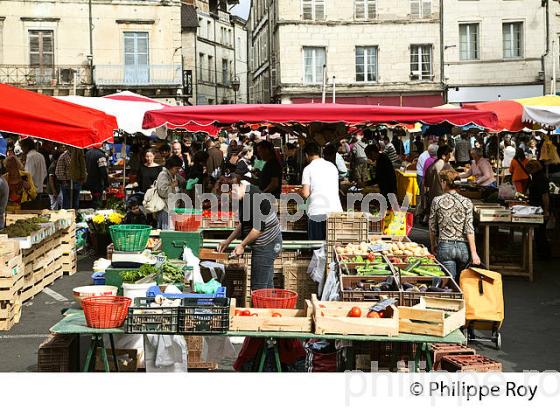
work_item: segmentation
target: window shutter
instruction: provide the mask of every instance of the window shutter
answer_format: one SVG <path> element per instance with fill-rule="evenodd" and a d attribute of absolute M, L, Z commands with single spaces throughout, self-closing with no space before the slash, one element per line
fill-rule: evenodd
<path fill-rule="evenodd" d="M 422 17 L 426 18 L 430 18 L 432 14 L 431 5 L 431 0 L 430 1 L 426 1 L 424 0 L 422 3 Z"/>
<path fill-rule="evenodd" d="M 315 20 L 325 20 L 325 5 L 324 0 L 315 0 Z"/>
<path fill-rule="evenodd" d="M 355 18 L 358 19 L 364 19 L 365 17 L 365 9 L 364 0 L 355 0 Z"/>
<path fill-rule="evenodd" d="M 367 2 L 367 18 L 370 19 L 374 19 L 376 16 L 376 0 L 366 0 Z"/>
<path fill-rule="evenodd" d="M 421 0 L 411 0 L 410 4 L 411 6 L 411 17 L 414 18 L 419 18 L 420 16 L 420 6 Z"/>
<path fill-rule="evenodd" d="M 312 20 L 313 18 L 313 7 L 312 0 L 303 0 L 303 19 L 306 20 Z"/>
<path fill-rule="evenodd" d="M 40 54 L 39 37 L 39 33 L 37 32 L 30 32 L 29 34 L 30 48 L 30 65 L 34 66 L 38 66 L 40 63 Z"/>

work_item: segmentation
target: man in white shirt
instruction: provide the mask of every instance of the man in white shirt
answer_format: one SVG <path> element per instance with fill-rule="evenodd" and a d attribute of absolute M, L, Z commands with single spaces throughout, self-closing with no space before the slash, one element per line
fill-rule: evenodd
<path fill-rule="evenodd" d="M 47 168 L 44 156 L 36 150 L 36 144 L 31 138 L 27 138 L 20 141 L 20 146 L 25 156 L 25 171 L 30 173 L 34 184 L 38 193 L 43 193 L 44 185 L 47 174 Z"/>
<path fill-rule="evenodd" d="M 305 145 L 304 152 L 309 164 L 303 171 L 302 182 L 302 194 L 303 198 L 307 199 L 308 229 L 308 235 L 310 240 L 326 240 L 326 218 L 328 213 L 335 212 L 341 212 L 342 208 L 339 195 L 339 173 L 336 166 L 320 157 L 320 148 L 318 144 L 311 142 Z"/>
<path fill-rule="evenodd" d="M 424 166 L 427 160 L 431 157 L 434 152 L 437 153 L 438 145 L 436 144 L 431 144 L 426 151 L 423 152 L 419 157 L 417 163 L 417 180 L 419 188 L 421 193 L 423 193 Z"/>

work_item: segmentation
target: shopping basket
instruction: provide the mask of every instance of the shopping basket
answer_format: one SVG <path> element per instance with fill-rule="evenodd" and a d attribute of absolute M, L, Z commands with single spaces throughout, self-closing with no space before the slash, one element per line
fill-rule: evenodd
<path fill-rule="evenodd" d="M 175 231 L 187 232 L 191 232 L 199 230 L 202 222 L 202 210 L 199 210 L 187 208 L 176 208 L 172 216 L 173 226 Z"/>
<path fill-rule="evenodd" d="M 501 335 L 499 331 L 502 325 L 504 318 L 504 306 L 502 282 L 501 274 L 488 270 L 471 266 L 462 271 L 460 277 L 460 287 L 463 292 L 465 301 L 466 321 L 465 332 L 466 330 L 467 341 L 477 341 L 490 342 L 494 343 L 497 349 L 501 349 Z M 474 329 L 481 330 L 488 330 L 493 333 L 490 338 L 477 338 L 474 333 Z"/>
<path fill-rule="evenodd" d="M 298 293 L 294 291 L 279 289 L 260 289 L 252 292 L 252 302 L 254 308 L 265 308 L 288 309 L 295 309 L 298 297 Z"/>
<path fill-rule="evenodd" d="M 129 225 L 118 225 L 110 226 L 109 230 L 114 246 L 115 251 L 124 252 L 139 252 L 144 251 L 148 242 L 152 228 L 148 225 L 137 225 L 131 224 Z"/>

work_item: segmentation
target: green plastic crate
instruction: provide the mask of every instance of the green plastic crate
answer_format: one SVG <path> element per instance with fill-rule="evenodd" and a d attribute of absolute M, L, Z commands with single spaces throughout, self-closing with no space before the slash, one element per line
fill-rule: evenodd
<path fill-rule="evenodd" d="M 182 259 L 183 248 L 186 246 L 192 249 L 195 256 L 199 255 L 200 248 L 202 247 L 202 235 L 201 231 L 191 232 L 163 231 L 160 232 L 160 236 L 162 243 L 163 251 L 169 259 Z"/>
<path fill-rule="evenodd" d="M 124 272 L 129 271 L 135 269 L 116 268 L 108 267 L 105 272 L 105 284 L 108 286 L 114 286 L 118 288 L 118 295 L 121 296 L 123 295 L 123 291 L 122 287 L 123 281 L 121 275 Z"/>

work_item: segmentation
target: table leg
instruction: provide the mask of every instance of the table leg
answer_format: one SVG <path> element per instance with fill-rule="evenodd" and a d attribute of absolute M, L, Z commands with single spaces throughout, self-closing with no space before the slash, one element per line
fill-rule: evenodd
<path fill-rule="evenodd" d="M 416 349 L 415 360 L 413 372 L 415 373 L 419 371 L 420 370 L 419 367 L 421 356 L 421 347 L 419 343 L 415 343 Z"/>
<path fill-rule="evenodd" d="M 274 348 L 275 363 L 276 363 L 277 372 L 281 373 L 282 372 L 282 368 L 280 360 L 279 351 L 277 343 L 275 343 Z"/>
<path fill-rule="evenodd" d="M 528 232 L 528 238 L 527 242 L 528 250 L 527 248 L 528 256 L 528 267 L 529 279 L 532 283 L 534 279 L 533 274 L 533 247 L 534 229 L 533 227 L 529 227 Z"/>
<path fill-rule="evenodd" d="M 109 334 L 111 348 L 112 352 L 112 356 L 116 372 L 119 372 L 119 367 L 116 352 L 113 334 Z"/>
<path fill-rule="evenodd" d="M 103 363 L 104 371 L 106 372 L 110 372 L 110 368 L 106 350 L 104 344 L 103 335 L 99 335 L 98 339 L 99 341 L 99 346 L 101 349 L 101 358 Z"/>
<path fill-rule="evenodd" d="M 265 345 L 261 351 L 260 361 L 258 369 L 258 373 L 263 372 L 267 355 L 268 351 L 266 344 Z"/>
<path fill-rule="evenodd" d="M 485 224 L 484 229 L 484 261 L 486 268 L 486 269 L 490 269 L 490 226 Z"/>
<path fill-rule="evenodd" d="M 90 346 L 86 356 L 86 358 L 83 369 L 83 372 L 89 372 L 90 365 L 92 360 L 95 356 L 95 352 L 97 348 L 97 342 L 96 337 L 92 335 L 90 342 Z"/>
<path fill-rule="evenodd" d="M 425 353 L 426 359 L 426 370 L 427 372 L 431 372 L 433 367 L 432 359 L 427 343 L 423 343 L 423 349 Z"/>

